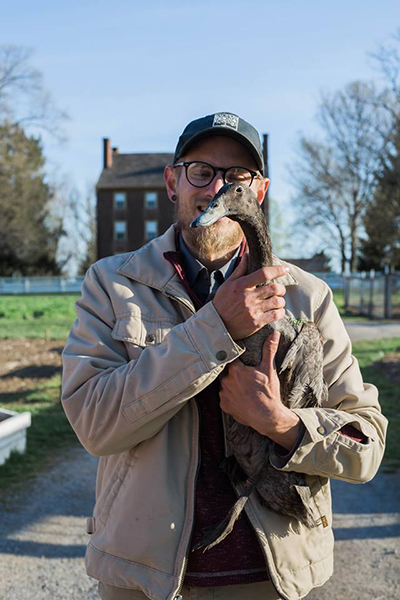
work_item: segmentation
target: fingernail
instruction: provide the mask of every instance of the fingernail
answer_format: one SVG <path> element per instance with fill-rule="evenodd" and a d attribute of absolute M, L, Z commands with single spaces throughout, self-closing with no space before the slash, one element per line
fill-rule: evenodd
<path fill-rule="evenodd" d="M 288 272 L 290 271 L 289 267 L 285 267 L 285 271 Z"/>

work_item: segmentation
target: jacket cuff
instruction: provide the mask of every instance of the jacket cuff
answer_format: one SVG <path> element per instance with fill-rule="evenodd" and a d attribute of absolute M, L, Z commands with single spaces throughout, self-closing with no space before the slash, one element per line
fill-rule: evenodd
<path fill-rule="evenodd" d="M 300 432 L 294 444 L 293 448 L 289 451 L 285 448 L 276 443 L 273 444 L 273 450 L 275 454 L 276 460 L 276 467 L 279 463 L 280 468 L 284 467 L 296 451 L 300 445 L 303 439 L 306 429 L 303 423 L 301 422 Z"/>
<path fill-rule="evenodd" d="M 348 413 L 334 409 L 310 408 L 301 409 L 292 409 L 300 418 L 304 426 L 304 435 L 294 450 L 287 456 L 283 457 L 276 450 L 276 444 L 272 446 L 269 457 L 270 463 L 273 467 L 287 471 L 292 470 L 309 473 L 311 464 L 307 464 L 311 461 L 313 470 L 317 465 L 323 465 L 328 455 L 330 456 L 338 434 L 345 445 L 351 447 L 355 444 L 366 451 L 372 441 L 378 437 L 373 426 Z M 362 441 L 354 440 L 353 436 L 347 435 L 347 428 L 350 426 L 360 434 Z M 313 447 L 320 449 L 314 454 Z"/>
<path fill-rule="evenodd" d="M 229 363 L 238 358 L 245 350 L 244 344 L 234 342 L 212 302 L 208 302 L 188 320 L 183 325 L 185 330 L 193 345 L 202 359 L 208 372 Z"/>
<path fill-rule="evenodd" d="M 296 413 L 303 423 L 312 442 L 318 442 L 322 441 L 333 433 L 337 432 L 350 425 L 355 426 L 362 434 L 365 441 L 364 443 L 368 443 L 368 438 L 376 439 L 376 432 L 373 426 L 366 422 L 359 419 L 356 415 L 352 415 L 351 413 L 329 408 L 303 408 L 301 409 L 291 409 Z"/>

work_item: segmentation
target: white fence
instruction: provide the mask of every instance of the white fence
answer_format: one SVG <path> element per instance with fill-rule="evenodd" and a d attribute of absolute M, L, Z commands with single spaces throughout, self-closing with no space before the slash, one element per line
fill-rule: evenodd
<path fill-rule="evenodd" d="M 376 273 L 372 271 L 370 274 L 356 274 L 346 277 L 345 294 L 345 308 L 349 309 L 360 314 L 373 318 L 400 318 L 400 272 L 389 274 Z"/>
<path fill-rule="evenodd" d="M 312 274 L 323 280 L 327 283 L 332 290 L 344 289 L 345 284 L 344 281 L 344 277 L 340 274 L 332 272 L 315 272 Z"/>
<path fill-rule="evenodd" d="M 21 294 L 51 294 L 74 293 L 80 293 L 83 277 L 16 277 L 0 278 L 0 294 L 6 295 Z M 314 273 L 314 275 L 324 280 L 333 289 L 344 289 L 344 278 L 339 274 L 326 272 Z"/>
<path fill-rule="evenodd" d="M 51 294 L 74 293 L 80 293 L 83 277 L 10 277 L 8 278 L 0 278 L 0 294 L 6 295 L 21 294 Z"/>

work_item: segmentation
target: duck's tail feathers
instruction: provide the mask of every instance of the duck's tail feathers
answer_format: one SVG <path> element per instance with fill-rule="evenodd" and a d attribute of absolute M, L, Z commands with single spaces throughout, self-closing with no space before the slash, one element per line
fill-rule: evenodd
<path fill-rule="evenodd" d="M 193 551 L 203 548 L 203 552 L 207 551 L 221 542 L 230 534 L 244 507 L 249 497 L 259 482 L 259 473 L 257 476 L 251 477 L 246 481 L 245 486 L 241 495 L 230 510 L 227 516 L 217 525 L 204 528 L 202 539 L 194 546 Z"/>

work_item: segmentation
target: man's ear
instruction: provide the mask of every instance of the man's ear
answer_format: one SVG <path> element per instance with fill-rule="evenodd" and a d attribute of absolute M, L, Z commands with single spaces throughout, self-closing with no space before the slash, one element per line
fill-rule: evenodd
<path fill-rule="evenodd" d="M 171 201 L 175 202 L 177 198 L 176 193 L 177 179 L 176 175 L 176 171 L 171 165 L 167 165 L 164 170 L 164 180 L 167 191 L 168 196 Z"/>
<path fill-rule="evenodd" d="M 257 199 L 260 205 L 261 204 L 262 204 L 264 200 L 266 194 L 270 183 L 270 180 L 267 178 L 263 178 L 262 181 L 259 186 L 256 195 L 257 193 Z"/>

